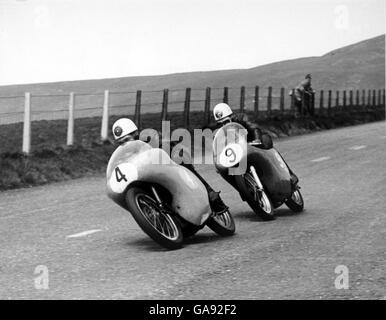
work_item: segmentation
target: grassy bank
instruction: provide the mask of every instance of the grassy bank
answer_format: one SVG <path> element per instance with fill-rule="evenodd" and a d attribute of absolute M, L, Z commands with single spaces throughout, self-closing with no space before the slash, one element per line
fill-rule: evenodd
<path fill-rule="evenodd" d="M 59 181 L 92 175 L 104 172 L 109 158 L 115 147 L 108 142 L 100 143 L 100 118 L 86 118 L 75 120 L 75 145 L 71 147 L 65 146 L 67 124 L 65 120 L 45 121 L 32 122 L 32 153 L 27 157 L 20 152 L 21 147 L 22 125 L 18 124 L 0 126 L 0 190 L 39 185 L 55 181 Z M 250 113 L 250 119 L 257 120 L 262 129 L 266 130 L 275 138 L 304 134 L 310 132 L 376 121 L 385 120 L 385 108 L 380 108 L 368 110 L 354 110 L 334 114 L 330 117 L 321 115 L 305 118 L 295 118 L 289 114 L 274 114 L 268 119 L 263 115 L 257 119 Z M 147 114 L 142 116 L 142 127 L 160 129 L 160 119 L 159 114 Z M 191 128 L 202 128 L 204 114 L 200 112 L 191 113 Z M 183 123 L 182 113 L 171 113 L 169 116 L 173 129 L 181 127 Z M 110 125 L 118 118 L 111 116 Z"/>

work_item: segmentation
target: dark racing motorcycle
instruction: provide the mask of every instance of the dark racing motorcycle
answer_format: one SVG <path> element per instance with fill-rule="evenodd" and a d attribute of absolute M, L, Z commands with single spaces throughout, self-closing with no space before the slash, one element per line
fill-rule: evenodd
<path fill-rule="evenodd" d="M 183 239 L 193 235 L 206 225 L 221 236 L 229 236 L 235 233 L 235 223 L 229 211 L 219 214 L 212 214 L 206 189 L 200 180 L 190 171 L 184 167 L 175 163 L 164 150 L 152 147 L 142 141 L 138 140 L 128 142 L 118 147 L 109 160 L 106 176 L 107 180 L 107 192 L 109 197 L 119 205 L 130 212 L 142 230 L 156 242 L 169 249 L 181 248 Z"/>
<path fill-rule="evenodd" d="M 213 143 L 213 155 L 216 168 L 223 178 L 239 191 L 242 200 L 247 202 L 254 212 L 264 220 L 274 220 L 274 209 L 280 207 L 284 202 L 293 212 L 301 212 L 304 208 L 304 201 L 300 191 L 298 184 L 292 186 L 290 173 L 288 167 L 282 157 L 273 147 L 269 149 L 263 149 L 260 142 L 248 143 L 246 137 L 246 129 L 238 123 L 230 122 L 219 129 L 216 134 Z"/>

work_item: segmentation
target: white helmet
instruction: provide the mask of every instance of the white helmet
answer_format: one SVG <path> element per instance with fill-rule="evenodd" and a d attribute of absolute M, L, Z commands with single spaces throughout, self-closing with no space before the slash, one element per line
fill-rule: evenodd
<path fill-rule="evenodd" d="M 220 103 L 216 105 L 213 110 L 214 117 L 217 122 L 223 122 L 228 117 L 232 115 L 233 113 L 231 109 L 228 104 L 224 103 Z"/>
<path fill-rule="evenodd" d="M 112 129 L 113 135 L 115 140 L 119 140 L 128 135 L 138 130 L 138 129 L 135 123 L 131 120 L 127 118 L 121 118 L 114 123 Z"/>

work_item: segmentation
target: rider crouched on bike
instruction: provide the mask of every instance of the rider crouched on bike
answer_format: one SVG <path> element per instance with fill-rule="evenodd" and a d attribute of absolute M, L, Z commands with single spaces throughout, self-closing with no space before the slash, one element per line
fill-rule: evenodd
<path fill-rule="evenodd" d="M 215 126 L 218 128 L 230 122 L 234 122 L 239 124 L 243 126 L 247 131 L 247 142 L 249 142 L 260 148 L 269 149 L 273 147 L 272 139 L 270 135 L 259 128 L 256 124 L 249 121 L 246 114 L 240 114 L 238 115 L 234 114 L 229 105 L 225 103 L 219 103 L 214 107 L 213 114 L 216 121 Z M 295 187 L 298 182 L 298 178 L 294 172 L 290 168 L 284 159 L 283 159 L 290 173 L 291 179 L 291 184 Z"/>
<path fill-rule="evenodd" d="M 139 132 L 138 128 L 135 123 L 131 120 L 127 118 L 121 118 L 114 123 L 112 129 L 114 140 L 114 142 L 120 146 L 131 141 L 139 140 Z M 221 193 L 215 191 L 199 173 L 195 170 L 194 166 L 190 163 L 185 163 L 183 162 L 180 164 L 189 170 L 196 175 L 199 180 L 203 183 L 208 193 L 208 196 L 211 208 L 213 212 L 219 214 L 224 212 L 228 210 L 228 207 L 224 203 L 219 195 Z M 171 142 L 171 150 L 177 143 Z M 161 142 L 161 133 L 159 133 L 160 140 Z M 149 142 L 148 140 L 143 142 Z M 162 146 L 159 147 L 162 148 Z"/>

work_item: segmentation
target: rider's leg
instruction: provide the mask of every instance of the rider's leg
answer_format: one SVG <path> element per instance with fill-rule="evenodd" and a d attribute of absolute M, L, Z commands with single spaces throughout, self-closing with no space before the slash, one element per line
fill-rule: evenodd
<path fill-rule="evenodd" d="M 225 212 L 228 208 L 224 203 L 221 198 L 219 194 L 220 194 L 220 192 L 216 192 L 198 172 L 197 172 L 192 164 L 188 164 L 182 163 L 180 164 L 189 170 L 194 174 L 196 175 L 199 180 L 203 183 L 208 193 L 208 196 L 211 207 L 214 212 L 219 213 Z"/>

